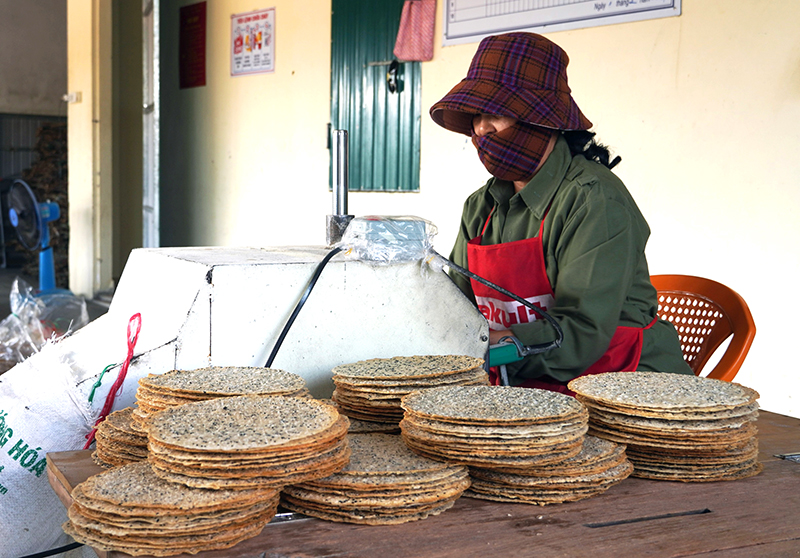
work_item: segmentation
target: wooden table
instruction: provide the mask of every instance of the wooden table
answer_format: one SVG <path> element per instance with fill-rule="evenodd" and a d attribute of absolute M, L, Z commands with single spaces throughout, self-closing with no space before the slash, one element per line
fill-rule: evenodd
<path fill-rule="evenodd" d="M 756 477 L 730 482 L 696 483 L 665 482 L 630 478 L 601 495 L 578 502 L 545 506 L 498 503 L 461 497 L 453 508 L 435 517 L 395 526 L 363 526 L 306 518 L 268 524 L 259 536 L 238 544 L 232 549 L 197 554 L 196 558 L 309 558 L 313 557 L 360 558 L 420 558 L 607 557 L 620 558 L 701 556 L 711 558 L 740 558 L 800 556 L 800 463 L 774 455 L 800 452 L 800 420 L 762 411 L 758 421 L 760 450 L 763 472 Z M 54 453 L 47 456 L 49 481 L 65 506 L 70 505 L 70 489 L 101 469 L 92 463 L 88 451 Z M 96 551 L 100 558 L 123 557 L 123 553 Z"/>

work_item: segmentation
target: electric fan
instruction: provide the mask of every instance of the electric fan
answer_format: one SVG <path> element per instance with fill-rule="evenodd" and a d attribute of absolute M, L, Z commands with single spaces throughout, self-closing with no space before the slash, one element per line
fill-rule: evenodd
<path fill-rule="evenodd" d="M 22 180 L 18 179 L 12 183 L 7 195 L 10 221 L 16 232 L 20 243 L 27 249 L 32 251 L 39 250 L 39 292 L 55 290 L 55 273 L 53 251 L 49 245 L 50 239 L 48 223 L 57 220 L 60 216 L 60 210 L 58 204 L 53 202 L 45 202 L 39 203 L 29 185 Z"/>

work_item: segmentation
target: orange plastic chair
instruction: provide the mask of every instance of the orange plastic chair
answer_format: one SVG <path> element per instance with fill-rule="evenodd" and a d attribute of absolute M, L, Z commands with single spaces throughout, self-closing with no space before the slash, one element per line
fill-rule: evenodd
<path fill-rule="evenodd" d="M 685 359 L 696 375 L 700 375 L 707 361 L 729 336 L 733 335 L 728 346 L 716 366 L 708 373 L 707 377 L 731 382 L 738 372 L 752 344 L 756 331 L 755 324 L 747 304 L 740 295 L 728 287 L 715 281 L 699 277 L 679 275 L 653 275 L 650 280 L 658 292 L 658 316 L 674 325 L 678 333 Z"/>

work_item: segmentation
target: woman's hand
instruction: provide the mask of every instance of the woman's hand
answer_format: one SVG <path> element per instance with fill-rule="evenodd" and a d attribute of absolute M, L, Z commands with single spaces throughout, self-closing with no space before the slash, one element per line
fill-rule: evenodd
<path fill-rule="evenodd" d="M 501 338 L 508 336 L 513 336 L 513 331 L 506 329 L 508 330 L 490 331 L 489 337 L 490 345 L 494 345 L 498 344 Z"/>

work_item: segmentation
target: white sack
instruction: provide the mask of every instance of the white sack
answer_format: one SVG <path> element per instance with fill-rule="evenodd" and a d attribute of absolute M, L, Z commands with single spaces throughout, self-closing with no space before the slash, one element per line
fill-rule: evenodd
<path fill-rule="evenodd" d="M 48 482 L 46 468 L 46 453 L 82 448 L 91 423 L 92 410 L 87 398 L 83 397 L 69 363 L 63 362 L 61 352 L 53 345 L 47 345 L 36 357 L 22 362 L 0 377 L 0 542 L 0 558 L 13 558 L 57 547 L 72 542 L 61 530 L 60 526 L 66 519 L 66 511 Z"/>

